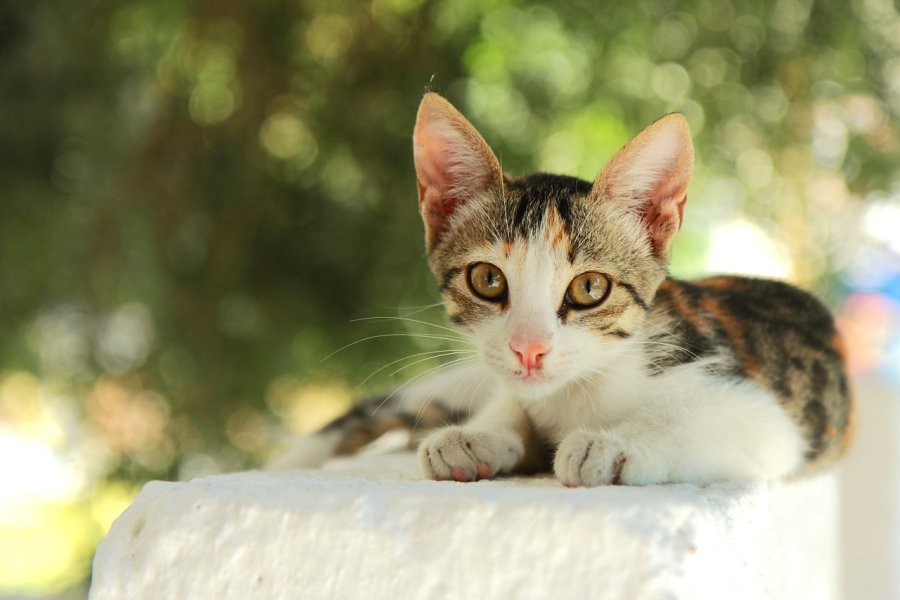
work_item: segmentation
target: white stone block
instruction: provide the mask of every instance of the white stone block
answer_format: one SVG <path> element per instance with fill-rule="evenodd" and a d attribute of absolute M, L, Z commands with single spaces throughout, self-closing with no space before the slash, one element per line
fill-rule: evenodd
<path fill-rule="evenodd" d="M 94 600 L 180 598 L 222 599 L 305 598 L 539 598 L 747 598 L 826 599 L 838 597 L 839 577 L 836 479 L 832 474 L 790 483 L 737 483 L 706 486 L 681 485 L 567 489 L 552 478 L 518 478 L 470 483 L 421 481 L 411 455 L 391 455 L 333 461 L 324 471 L 252 472 L 202 478 L 185 483 L 149 482 L 101 543 L 95 556 L 91 596 Z"/>

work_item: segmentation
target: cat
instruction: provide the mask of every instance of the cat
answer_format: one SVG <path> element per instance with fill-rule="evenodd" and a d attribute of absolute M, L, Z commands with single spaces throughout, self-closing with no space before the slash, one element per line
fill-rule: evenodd
<path fill-rule="evenodd" d="M 443 425 L 420 440 L 417 453 L 425 477 L 464 482 L 509 473 L 551 469 L 565 486 L 640 485 L 680 482 L 699 484 L 728 480 L 787 478 L 814 472 L 834 462 L 849 445 L 856 420 L 846 371 L 843 342 L 827 309 L 811 295 L 786 283 L 735 276 L 718 276 L 687 282 L 669 277 L 667 268 L 674 236 L 681 226 L 693 164 L 693 148 L 687 120 L 679 113 L 666 115 L 642 131 L 609 161 L 593 182 L 542 173 L 513 178 L 504 174 L 494 153 L 471 123 L 443 97 L 430 91 L 421 101 L 413 136 L 420 213 L 424 222 L 427 262 L 436 276 L 450 320 L 477 347 L 480 365 L 455 367 L 393 398 L 391 405 L 371 414 L 385 399 L 373 398 L 295 447 L 276 467 L 317 464 L 331 454 L 348 454 L 391 428 Z M 485 400 L 464 423 L 449 407 L 463 403 L 465 394 Z M 485 371 L 490 374 L 474 391 L 463 389 Z"/>

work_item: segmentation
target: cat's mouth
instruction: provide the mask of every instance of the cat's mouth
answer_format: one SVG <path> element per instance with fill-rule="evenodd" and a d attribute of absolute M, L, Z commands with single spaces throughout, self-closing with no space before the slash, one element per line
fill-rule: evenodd
<path fill-rule="evenodd" d="M 536 369 L 528 370 L 520 369 L 511 372 L 509 379 L 512 387 L 525 396 L 539 396 L 551 393 L 560 387 L 564 378 L 550 374 L 545 369 Z"/>
<path fill-rule="evenodd" d="M 544 375 L 543 370 L 530 370 L 526 371 L 522 370 L 517 370 L 514 375 L 521 381 L 528 383 L 536 383 L 545 382 L 549 379 Z"/>

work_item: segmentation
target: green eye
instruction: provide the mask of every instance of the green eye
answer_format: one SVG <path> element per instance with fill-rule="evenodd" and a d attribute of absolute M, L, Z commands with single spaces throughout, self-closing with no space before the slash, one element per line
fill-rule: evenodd
<path fill-rule="evenodd" d="M 468 274 L 468 282 L 471 289 L 475 295 L 483 299 L 496 302 L 501 301 L 506 297 L 507 291 L 507 283 L 505 277 L 499 268 L 489 263 L 477 263 L 469 267 Z"/>
<path fill-rule="evenodd" d="M 608 296 L 611 289 L 611 282 L 607 276 L 598 272 L 586 272 L 575 277 L 569 285 L 566 292 L 565 298 L 567 303 L 576 308 L 587 308 L 595 306 L 604 301 Z"/>

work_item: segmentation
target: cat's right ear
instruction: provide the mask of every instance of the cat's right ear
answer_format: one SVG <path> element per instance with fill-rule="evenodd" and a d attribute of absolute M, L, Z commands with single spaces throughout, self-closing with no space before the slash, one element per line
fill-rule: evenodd
<path fill-rule="evenodd" d="M 419 107 L 413 138 L 414 144 L 414 154 L 420 211 L 426 228 L 426 248 L 430 251 L 446 230 L 451 216 L 461 205 L 492 189 L 502 189 L 503 177 L 499 162 L 487 144 L 471 123 L 445 99 L 437 94 L 429 92 L 423 98 Z"/>

